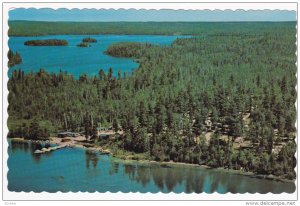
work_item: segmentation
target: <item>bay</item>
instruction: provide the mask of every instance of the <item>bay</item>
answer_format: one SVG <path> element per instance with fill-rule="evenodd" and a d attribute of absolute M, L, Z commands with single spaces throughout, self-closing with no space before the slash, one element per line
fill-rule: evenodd
<path fill-rule="evenodd" d="M 122 75 L 124 72 L 130 74 L 134 69 L 138 67 L 138 63 L 134 62 L 133 59 L 127 58 L 120 58 L 112 57 L 103 53 L 111 44 L 121 42 L 134 42 L 149 43 L 163 46 L 170 45 L 176 38 L 189 37 L 187 36 L 169 36 L 147 35 L 52 35 L 50 36 L 28 37 L 10 37 L 8 42 L 9 48 L 15 52 L 16 51 L 20 53 L 23 60 L 22 64 L 16 65 L 10 68 L 8 73 L 9 77 L 15 69 L 22 69 L 25 73 L 38 71 L 42 68 L 49 72 L 57 73 L 61 70 L 73 74 L 75 78 L 77 78 L 84 73 L 90 76 L 98 75 L 99 70 L 102 69 L 106 72 L 112 67 L 115 75 L 119 69 Z M 25 46 L 23 42 L 30 40 L 41 40 L 43 39 L 62 39 L 68 41 L 68 46 Z M 90 43 L 91 47 L 77 47 L 76 45 L 80 43 L 84 37 L 96 38 L 97 42 L 95 43 Z"/>
<path fill-rule="evenodd" d="M 62 191 L 63 192 L 73 191 L 104 192 L 149 192 L 155 193 L 160 192 L 166 193 L 171 192 L 179 193 L 183 192 L 188 193 L 200 193 L 204 192 L 209 193 L 217 192 L 222 194 L 227 192 L 236 193 L 243 193 L 247 192 L 252 193 L 280 193 L 284 192 L 291 193 L 295 191 L 295 184 L 270 180 L 253 178 L 246 176 L 224 172 L 218 170 L 187 166 L 169 167 L 163 167 L 157 164 L 133 162 L 127 162 L 119 160 L 107 155 L 101 155 L 97 153 L 90 153 L 83 149 L 73 149 L 69 148 L 57 150 L 50 153 L 38 154 L 33 153 L 40 145 L 28 143 L 23 143 L 9 142 L 8 155 L 9 153 L 8 165 L 9 169 L 8 176 L 8 189 L 11 191 L 30 191 L 39 192 L 43 191 L 52 192 Z"/>

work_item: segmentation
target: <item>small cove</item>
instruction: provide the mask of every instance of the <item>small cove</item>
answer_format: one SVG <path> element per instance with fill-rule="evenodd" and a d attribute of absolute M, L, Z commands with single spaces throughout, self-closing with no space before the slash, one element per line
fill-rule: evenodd
<path fill-rule="evenodd" d="M 163 167 L 155 164 L 123 161 L 114 158 L 108 155 L 101 155 L 98 153 L 90 153 L 83 149 L 75 149 L 67 148 L 44 154 L 34 154 L 33 152 L 38 146 L 31 143 L 9 142 L 8 152 L 9 156 L 8 163 L 9 170 L 8 175 L 8 189 L 11 191 L 33 191 L 38 192 L 42 191 L 53 192 L 61 191 L 65 192 L 72 191 L 104 192 L 108 191 L 113 192 L 161 192 L 165 193 L 172 192 L 179 193 L 183 192 L 188 193 L 200 193 L 204 192 L 209 193 L 215 192 L 222 193 L 232 192 L 233 193 L 265 193 L 269 192 L 276 193 L 280 193 L 284 192 L 291 193 L 295 191 L 295 184 L 254 178 L 215 170 L 195 167 Z"/>

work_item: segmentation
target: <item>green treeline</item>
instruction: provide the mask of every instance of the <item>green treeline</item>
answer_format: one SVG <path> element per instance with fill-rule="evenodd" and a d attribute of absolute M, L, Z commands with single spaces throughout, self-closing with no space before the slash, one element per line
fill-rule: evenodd
<path fill-rule="evenodd" d="M 268 29 L 272 29 L 276 33 L 277 31 L 289 29 L 297 23 L 293 22 L 247 22 L 243 23 L 235 22 L 214 22 L 216 23 L 208 22 L 61 22 L 17 21 L 8 21 L 9 28 L 8 35 L 11 36 L 39 36 L 46 35 L 69 34 L 81 34 L 85 35 L 86 34 L 90 35 L 95 34 L 127 34 L 140 35 L 144 34 L 159 35 L 198 35 L 231 32 L 250 32 L 255 29 L 258 32 Z"/>
<path fill-rule="evenodd" d="M 106 54 L 111 55 L 115 57 L 134 57 L 132 58 L 142 57 L 142 53 L 146 50 L 150 49 L 152 47 L 156 47 L 153 45 L 149 44 L 145 43 L 145 44 L 130 42 L 120 42 L 122 43 L 117 43 L 113 44 L 109 47 L 108 47 L 107 51 L 105 51 Z"/>
<path fill-rule="evenodd" d="M 13 130 L 11 131 L 10 132 L 9 136 L 18 137 L 33 140 L 42 140 L 49 139 L 50 135 L 49 130 L 49 128 L 41 126 L 38 121 L 34 120 L 30 123 L 23 123 Z"/>
<path fill-rule="evenodd" d="M 294 155 L 296 150 L 295 137 L 296 102 L 295 26 L 288 23 L 283 26 L 279 23 L 276 28 L 266 27 L 262 30 L 253 29 L 244 31 L 242 25 L 238 33 L 224 32 L 199 37 L 178 39 L 170 46 L 161 47 L 147 44 L 123 43 L 111 45 L 106 52 L 111 55 L 129 57 L 139 60 L 140 65 L 131 75 L 123 76 L 119 70 L 116 76 L 112 67 L 107 74 L 99 68 L 99 75 L 90 77 L 85 74 L 75 80 L 72 75 L 61 72 L 57 74 L 45 72 L 42 68 L 39 72 L 25 74 L 21 71 L 15 71 L 8 83 L 9 93 L 9 128 L 11 133 L 21 127 L 11 123 L 23 120 L 49 121 L 56 130 L 87 131 L 91 134 L 98 123 L 112 125 L 115 131 L 124 131 L 111 140 L 102 143 L 121 150 L 142 154 L 149 159 L 160 161 L 174 161 L 251 171 L 261 174 L 272 174 L 291 179 L 295 178 L 294 168 L 296 163 Z"/>
<path fill-rule="evenodd" d="M 67 46 L 68 44 L 69 43 L 65 40 L 53 39 L 48 39 L 44 40 L 31 40 L 24 42 L 24 45 L 29 46 Z"/>
<path fill-rule="evenodd" d="M 15 53 L 11 50 L 9 50 L 7 56 L 9 61 L 8 62 L 8 67 L 11 67 L 15 65 L 23 63 L 22 62 L 22 58 L 20 54 L 16 51 Z"/>

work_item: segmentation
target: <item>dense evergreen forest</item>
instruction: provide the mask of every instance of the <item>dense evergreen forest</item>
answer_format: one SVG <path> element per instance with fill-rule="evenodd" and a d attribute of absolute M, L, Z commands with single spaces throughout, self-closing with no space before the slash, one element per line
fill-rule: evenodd
<path fill-rule="evenodd" d="M 125 34 L 140 35 L 144 34 L 159 35 L 197 35 L 212 34 L 226 32 L 250 32 L 254 30 L 258 31 L 267 29 L 271 29 L 275 32 L 288 29 L 296 24 L 293 22 L 244 22 L 241 31 L 241 24 L 237 22 L 160 22 L 56 22 L 34 21 L 9 21 L 8 24 L 9 27 L 8 36 L 36 36 L 51 35 L 74 34 L 88 35 L 97 34 L 119 34 L 123 35 Z"/>
<path fill-rule="evenodd" d="M 7 56 L 9 61 L 8 62 L 8 67 L 13 67 L 14 65 L 21 64 L 22 62 L 22 58 L 20 54 L 16 51 L 17 52 L 13 52 L 11 49 L 10 51 L 9 49 L 8 54 Z"/>
<path fill-rule="evenodd" d="M 42 68 L 39 72 L 25 74 L 20 70 L 14 71 L 8 83 L 9 121 L 10 136 L 30 136 L 31 127 L 45 136 L 58 130 L 83 131 L 92 136 L 99 123 L 113 126 L 115 131 L 124 131 L 110 141 L 101 143 L 121 150 L 142 154 L 147 158 L 159 161 L 168 161 L 183 162 L 250 171 L 260 174 L 271 174 L 290 179 L 295 179 L 294 169 L 296 162 L 294 156 L 296 149 L 295 138 L 296 130 L 295 126 L 296 112 L 295 104 L 296 98 L 296 57 L 295 53 L 296 49 L 296 23 L 275 23 L 269 24 L 241 23 L 219 27 L 220 31 L 201 33 L 195 37 L 177 39 L 172 45 L 163 47 L 156 45 L 136 43 L 120 43 L 111 45 L 107 50 L 107 54 L 118 57 L 130 57 L 139 61 L 139 67 L 130 75 L 123 74 L 115 68 L 111 68 L 107 74 L 100 67 L 99 75 L 91 77 L 84 73 L 79 79 L 74 79 L 72 75 L 62 71 L 57 74 L 45 72 Z M 198 31 L 204 28 L 189 27 L 188 31 Z M 11 26 L 10 34 L 18 34 L 15 28 Z"/>

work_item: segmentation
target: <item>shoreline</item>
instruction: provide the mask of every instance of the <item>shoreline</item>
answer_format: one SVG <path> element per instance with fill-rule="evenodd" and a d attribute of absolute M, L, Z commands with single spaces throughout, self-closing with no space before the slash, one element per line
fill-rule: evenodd
<path fill-rule="evenodd" d="M 273 175 L 267 175 L 257 174 L 253 172 L 247 172 L 239 170 L 229 169 L 223 168 L 221 167 L 215 168 L 205 165 L 201 165 L 188 163 L 180 162 L 174 162 L 172 161 L 168 162 L 164 161 L 162 162 L 151 160 L 134 160 L 128 159 L 124 160 L 119 158 L 116 155 L 114 161 L 126 163 L 132 164 L 131 163 L 145 164 L 149 164 L 156 165 L 162 167 L 171 168 L 190 167 L 198 169 L 202 169 L 211 170 L 222 172 L 239 175 L 246 176 L 250 177 L 251 178 L 263 179 L 273 181 L 277 181 L 287 183 L 295 183 L 296 180 L 291 180 L 283 178 Z"/>
<path fill-rule="evenodd" d="M 67 34 L 63 33 L 58 33 L 56 34 L 48 34 L 28 35 L 16 34 L 8 35 L 8 37 L 38 37 L 57 36 L 98 36 L 102 35 L 111 36 L 169 36 L 174 37 L 172 36 L 181 37 L 189 36 L 192 37 L 196 37 L 200 35 L 192 34 L 155 34 L 151 34 L 147 33 L 141 34 L 121 33 L 87 33 L 77 34 L 71 33 Z"/>
<path fill-rule="evenodd" d="M 8 138 L 15 142 L 24 143 L 33 143 L 48 144 L 52 145 L 51 144 L 55 145 L 48 148 L 48 150 L 41 150 L 44 152 L 38 152 L 40 151 L 36 152 L 40 154 L 44 153 L 49 152 L 56 150 L 57 149 L 52 149 L 50 148 L 55 148 L 59 149 L 64 148 L 78 148 L 85 149 L 89 151 L 98 152 L 102 154 L 112 154 L 110 150 L 106 150 L 101 147 L 88 145 L 88 143 L 80 143 L 77 141 L 83 141 L 81 137 L 80 137 L 77 139 L 74 138 L 73 140 L 69 141 L 62 141 L 62 139 L 61 138 L 53 137 L 47 140 L 33 140 L 21 138 Z"/>
<path fill-rule="evenodd" d="M 216 168 L 211 167 L 206 165 L 202 165 L 189 163 L 169 161 L 170 162 L 162 161 L 163 162 L 153 160 L 149 160 L 145 159 L 141 160 L 127 159 L 123 159 L 118 155 L 114 155 L 110 150 L 104 149 L 99 146 L 91 146 L 87 147 L 83 144 L 81 144 L 74 140 L 70 142 L 63 142 L 61 138 L 53 137 L 48 140 L 27 140 L 23 138 L 8 138 L 15 142 L 24 143 L 34 142 L 35 143 L 46 143 L 58 145 L 62 148 L 79 148 L 84 149 L 88 151 L 94 152 L 98 152 L 103 155 L 111 155 L 114 162 L 120 162 L 130 164 L 134 163 L 143 164 L 149 164 L 167 168 L 190 167 L 201 169 L 211 170 L 229 173 L 232 174 L 247 176 L 251 178 L 263 179 L 273 181 L 278 181 L 288 183 L 295 183 L 296 179 L 292 180 L 287 179 L 277 176 L 271 174 L 269 175 L 257 174 L 253 172 L 248 172 L 240 170 L 228 169 L 220 167 Z M 45 152 L 50 152 L 51 150 L 47 151 Z"/>

